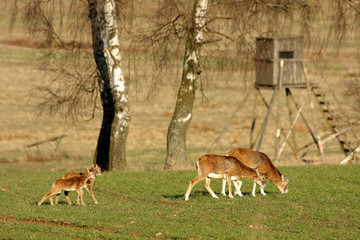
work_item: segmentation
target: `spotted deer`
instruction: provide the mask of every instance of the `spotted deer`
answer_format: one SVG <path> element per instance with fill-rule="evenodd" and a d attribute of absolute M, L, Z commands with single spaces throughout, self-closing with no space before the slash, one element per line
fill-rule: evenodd
<path fill-rule="evenodd" d="M 54 205 L 52 197 L 53 195 L 61 193 L 63 191 L 75 191 L 78 193 L 78 197 L 76 201 L 79 206 L 81 200 L 81 205 L 85 205 L 82 195 L 83 195 L 83 188 L 85 187 L 86 183 L 89 179 L 95 179 L 95 176 L 96 177 L 94 172 L 90 172 L 89 169 L 86 169 L 86 172 L 79 176 L 72 177 L 67 179 L 59 179 L 53 182 L 52 189 L 52 190 L 43 197 L 38 204 L 39 207 L 48 197 L 50 200 L 51 205 Z M 71 206 L 71 201 L 67 201 Z"/>
<path fill-rule="evenodd" d="M 93 183 L 94 185 L 95 178 L 91 178 L 86 182 L 85 186 L 85 190 L 86 189 L 93 199 L 95 204 L 98 204 L 98 202 L 95 197 L 93 192 L 92 189 Z M 102 175 L 102 172 L 100 167 L 96 164 L 95 166 L 93 163 L 89 171 L 92 172 L 94 172 L 95 176 L 99 176 Z M 71 172 L 66 172 L 62 177 L 62 179 L 67 179 L 73 177 L 77 177 L 82 175 L 85 173 Z M 64 191 L 65 196 L 68 202 L 72 202 L 71 201 L 68 195 L 69 192 L 68 191 Z M 61 193 L 57 194 L 55 204 L 57 204 L 59 200 L 60 194 Z"/>
<path fill-rule="evenodd" d="M 234 157 L 237 159 L 243 164 L 252 169 L 258 170 L 262 174 L 276 185 L 282 194 L 288 193 L 289 184 L 289 180 L 281 174 L 278 170 L 273 164 L 270 159 L 266 154 L 248 149 L 244 148 L 235 148 L 228 152 L 228 156 Z M 237 182 L 240 186 L 237 186 L 236 194 L 242 195 L 240 189 L 241 183 Z M 223 195 L 225 192 L 226 180 L 223 180 L 222 191 Z M 252 195 L 255 197 L 256 184 L 253 185 Z M 262 195 L 266 195 L 264 189 L 260 185 L 261 193 Z"/>
<path fill-rule="evenodd" d="M 264 188 L 266 186 L 264 177 L 260 175 L 254 170 L 246 166 L 236 159 L 236 158 L 228 156 L 212 155 L 204 155 L 199 158 L 196 164 L 198 176 L 190 182 L 187 191 L 185 195 L 185 200 L 188 201 L 190 192 L 193 186 L 200 181 L 206 178 L 205 183 L 206 188 L 213 198 L 218 198 L 215 194 L 210 187 L 210 178 L 222 178 L 226 177 L 228 179 L 229 195 L 230 198 L 233 198 L 231 187 L 231 180 L 238 180 L 243 178 L 247 178 L 253 181 L 257 184 Z"/>

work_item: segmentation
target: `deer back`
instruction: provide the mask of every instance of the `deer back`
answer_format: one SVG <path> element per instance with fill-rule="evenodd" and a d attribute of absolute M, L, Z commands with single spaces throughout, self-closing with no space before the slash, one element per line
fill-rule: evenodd
<path fill-rule="evenodd" d="M 273 164 L 270 159 L 266 154 L 248 149 L 244 148 L 235 148 L 228 152 L 228 155 L 237 158 L 240 162 L 249 167 L 253 169 L 256 169 L 261 173 L 265 175 L 265 177 L 272 181 L 281 181 L 281 174 L 276 168 Z"/>
<path fill-rule="evenodd" d="M 77 177 L 82 175 L 85 173 L 73 172 L 68 172 L 64 174 L 63 173 L 62 179 L 65 179 L 73 177 Z M 92 164 L 92 166 L 89 171 L 90 172 L 94 172 L 95 176 L 103 175 L 102 174 L 102 172 L 100 167 L 96 164 L 97 165 Z"/>
<path fill-rule="evenodd" d="M 71 177 L 73 178 L 63 179 L 59 179 L 53 182 L 52 188 L 54 191 L 58 191 L 67 190 L 69 191 L 77 189 L 83 186 L 84 184 L 84 180 L 79 177 Z"/>
<path fill-rule="evenodd" d="M 68 172 L 62 175 L 62 179 L 66 179 L 74 177 L 78 177 L 82 175 L 83 173 L 72 172 Z"/>
<path fill-rule="evenodd" d="M 201 172 L 207 175 L 207 174 L 211 173 L 220 174 L 224 174 L 228 172 L 229 170 L 234 168 L 236 164 L 237 160 L 236 159 L 232 157 L 216 155 L 212 155 L 208 154 L 200 157 L 197 163 L 197 166 Z"/>

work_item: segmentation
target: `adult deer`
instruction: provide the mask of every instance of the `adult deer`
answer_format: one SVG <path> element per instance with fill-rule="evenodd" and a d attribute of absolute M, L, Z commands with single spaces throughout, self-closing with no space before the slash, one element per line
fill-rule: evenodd
<path fill-rule="evenodd" d="M 288 193 L 289 184 L 289 180 L 281 174 L 277 168 L 273 164 L 270 159 L 266 154 L 248 149 L 244 148 L 235 148 L 228 152 L 228 156 L 234 157 L 240 161 L 243 164 L 252 169 L 258 170 L 261 173 L 268 179 L 274 183 L 278 188 L 282 194 Z M 226 180 L 223 180 L 223 186 L 222 192 L 224 195 L 225 191 Z M 255 197 L 256 184 L 253 185 L 252 195 Z M 264 188 L 260 186 L 262 195 L 266 195 Z M 236 194 L 242 195 L 239 187 L 237 187 Z M 241 187 L 241 181 L 240 183 Z"/>
<path fill-rule="evenodd" d="M 98 204 L 98 202 L 95 197 L 93 192 L 92 189 L 93 183 L 94 185 L 95 178 L 91 178 L 86 182 L 85 187 L 85 188 L 92 197 L 94 201 L 95 204 Z M 95 166 L 93 163 L 89 171 L 92 172 L 94 172 L 95 176 L 99 176 L 102 175 L 102 172 L 100 167 L 96 164 Z M 77 177 L 82 175 L 85 173 L 71 172 L 66 172 L 62 177 L 62 179 L 67 179 L 73 177 Z M 64 191 L 65 196 L 68 202 L 72 202 L 71 201 L 68 195 L 69 192 L 68 191 Z M 58 193 L 56 197 L 55 204 L 57 204 L 61 193 Z"/>
<path fill-rule="evenodd" d="M 231 190 L 231 180 L 238 180 L 243 178 L 247 178 L 253 181 L 258 184 L 262 187 L 266 186 L 264 177 L 260 175 L 254 170 L 246 166 L 236 159 L 236 158 L 228 156 L 212 155 L 205 155 L 200 157 L 196 164 L 197 168 L 198 176 L 190 182 L 187 191 L 185 195 L 185 200 L 188 201 L 190 192 L 193 186 L 200 181 L 206 178 L 205 185 L 206 188 L 213 198 L 218 198 L 212 190 L 209 185 L 211 177 L 219 178 L 220 177 L 224 179 L 225 175 L 228 180 L 229 193 L 229 197 L 233 198 Z"/>
<path fill-rule="evenodd" d="M 59 179 L 55 181 L 54 182 L 52 186 L 52 190 L 43 197 L 38 204 L 39 207 L 47 198 L 50 198 L 50 201 L 51 205 L 54 205 L 53 201 L 52 196 L 56 194 L 61 193 L 61 191 L 75 191 L 78 193 L 78 197 L 76 201 L 79 206 L 80 202 L 81 199 L 81 205 L 85 205 L 82 195 L 83 195 L 83 189 L 85 186 L 86 182 L 90 179 L 95 179 L 95 176 L 96 177 L 94 172 L 90 172 L 88 168 L 86 168 L 86 172 L 81 175 L 66 179 Z M 67 202 L 71 205 L 71 200 Z"/>

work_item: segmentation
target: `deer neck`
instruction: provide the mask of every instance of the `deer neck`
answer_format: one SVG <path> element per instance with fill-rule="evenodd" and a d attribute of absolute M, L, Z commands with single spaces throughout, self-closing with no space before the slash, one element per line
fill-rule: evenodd
<path fill-rule="evenodd" d="M 281 173 L 275 168 L 273 168 L 272 171 L 271 171 L 267 174 L 266 175 L 267 178 L 271 181 L 275 183 L 275 184 L 279 182 L 282 182 L 281 177 Z"/>
<path fill-rule="evenodd" d="M 242 178 L 246 178 L 252 180 L 254 180 L 257 176 L 257 172 L 252 169 L 248 167 L 244 167 L 243 165 L 243 167 L 238 169 L 238 173 L 237 176 L 239 179 Z"/>
<path fill-rule="evenodd" d="M 83 183 L 85 183 L 90 179 L 91 175 L 92 174 L 86 173 L 85 173 L 81 175 L 80 178 Z"/>

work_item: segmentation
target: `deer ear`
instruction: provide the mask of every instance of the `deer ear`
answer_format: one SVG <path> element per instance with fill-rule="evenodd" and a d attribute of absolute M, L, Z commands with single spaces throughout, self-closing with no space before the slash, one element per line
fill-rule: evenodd
<path fill-rule="evenodd" d="M 89 170 L 90 169 L 86 168 L 86 171 L 89 172 Z"/>
<path fill-rule="evenodd" d="M 256 169 L 255 169 L 257 176 L 260 176 L 260 174 L 258 170 Z"/>
<path fill-rule="evenodd" d="M 288 181 L 288 179 L 283 175 L 281 175 L 281 179 L 284 183 L 284 181 Z"/>

